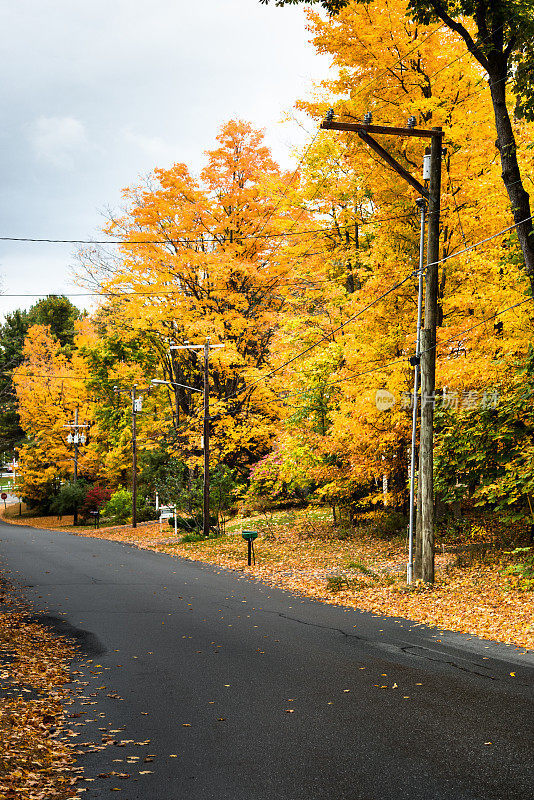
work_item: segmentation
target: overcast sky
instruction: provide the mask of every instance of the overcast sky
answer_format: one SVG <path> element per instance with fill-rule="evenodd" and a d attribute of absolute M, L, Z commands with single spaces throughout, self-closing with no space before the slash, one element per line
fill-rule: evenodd
<path fill-rule="evenodd" d="M 285 167 L 292 165 L 291 149 L 308 141 L 308 136 L 296 125 L 279 124 L 285 112 L 291 110 L 296 99 L 306 96 L 313 82 L 325 76 L 329 63 L 310 46 L 303 8 L 264 6 L 257 0 L 18 0 L 2 4 L 0 15 L 0 40 L 3 59 L 0 95 L 4 124 L 0 133 L 1 193 L 0 236 L 69 239 L 96 237 L 103 222 L 102 211 L 120 204 L 120 191 L 154 168 L 182 160 L 196 173 L 203 165 L 203 151 L 214 147 L 214 139 L 223 121 L 240 117 L 263 129 L 275 157 Z M 7 294 L 81 291 L 72 284 L 70 274 L 75 249 L 72 245 L 32 244 L 0 241 L 0 314 L 32 304 L 37 298 L 11 297 Z M 85 300 L 72 298 L 77 305 L 85 305 Z"/>

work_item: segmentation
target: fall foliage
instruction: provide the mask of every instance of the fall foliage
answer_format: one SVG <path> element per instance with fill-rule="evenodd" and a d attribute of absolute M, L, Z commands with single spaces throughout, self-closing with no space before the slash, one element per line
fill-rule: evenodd
<path fill-rule="evenodd" d="M 334 525 L 347 518 L 353 526 L 370 511 L 398 514 L 392 532 L 404 536 L 407 509 L 414 343 L 416 334 L 420 220 L 416 192 L 352 132 L 320 130 L 302 152 L 294 171 L 286 173 L 275 163 L 261 133 L 242 120 L 224 122 L 198 178 L 183 163 L 156 169 L 140 184 L 124 189 L 122 212 L 110 214 L 105 230 L 115 248 L 86 247 L 80 254 L 79 280 L 101 296 L 92 318 L 78 320 L 70 342 L 61 342 L 44 320 L 25 329 L 25 343 L 12 376 L 24 438 L 20 442 L 20 491 L 37 506 L 72 479 L 72 456 L 64 437 L 76 405 L 90 433 L 79 455 L 79 476 L 109 493 L 127 491 L 132 483 L 132 447 L 137 447 L 140 514 L 153 519 L 155 499 L 177 505 L 192 523 L 198 518 L 202 479 L 203 362 L 200 349 L 206 340 L 223 346 L 209 351 L 210 470 L 217 500 L 211 501 L 219 532 L 234 511 L 299 504 L 330 508 Z M 361 120 L 367 112 L 380 124 L 403 126 L 410 115 L 422 129 L 440 125 L 444 131 L 442 175 L 437 353 L 435 475 L 442 518 L 479 508 L 519 523 L 517 545 L 529 545 L 534 467 L 531 450 L 532 308 L 528 261 L 510 209 L 510 185 L 502 179 L 502 143 L 495 147 L 495 94 L 488 89 L 478 56 L 454 26 L 436 23 L 440 13 L 431 2 L 384 1 L 324 4 L 334 15 L 307 11 L 311 39 L 318 52 L 331 56 L 331 72 L 310 96 L 297 100 L 297 107 L 318 125 L 330 107 L 338 119 Z M 532 122 L 516 77 L 508 89 L 506 110 L 515 147 L 514 158 L 523 182 L 533 179 Z M 415 136 L 384 136 L 384 147 L 421 182 L 424 146 Z M 482 42 L 466 10 L 461 24 Z M 393 398 L 387 410 L 376 403 L 377 391 Z M 132 412 L 132 388 L 142 400 L 142 409 Z M 511 64 L 522 60 L 510 51 Z"/>
<path fill-rule="evenodd" d="M 184 162 L 161 168 L 123 190 L 121 210 L 110 211 L 103 230 L 110 246 L 87 245 L 78 254 L 77 281 L 98 298 L 92 314 L 82 313 L 65 297 L 51 296 L 7 316 L 0 330 L 0 450 L 4 460 L 18 461 L 14 490 L 27 506 L 20 516 L 1 510 L 9 522 L 127 542 L 162 553 L 220 565 L 305 596 L 532 648 L 534 572 L 534 249 L 529 188 L 534 180 L 533 17 L 525 0 L 453 0 L 314 0 L 307 14 L 309 37 L 317 52 L 330 57 L 329 75 L 295 106 L 317 130 L 286 172 L 275 161 L 262 133 L 240 118 L 224 121 L 198 175 Z M 436 379 L 436 393 L 419 401 L 435 404 L 434 470 L 437 568 L 435 584 L 406 583 L 406 563 L 420 232 L 419 193 L 352 132 L 320 129 L 327 114 L 345 122 L 370 121 L 402 131 L 379 139 L 390 154 L 421 184 L 426 141 L 404 134 L 409 116 L 420 129 L 443 129 Z M 64 728 L 66 664 L 75 651 L 18 612 L 0 616 L 0 659 L 15 652 L 10 680 L 39 690 L 37 698 L 7 695 L 0 722 L 6 752 L 0 766 L 0 785 L 6 797 L 59 798 L 74 793 L 73 754 Z M 244 567 L 243 526 L 258 528 L 258 563 Z M 156 523 L 160 504 L 175 507 L 173 527 Z M 204 475 L 204 420 L 209 430 L 210 476 Z M 42 733 L 53 723 L 65 734 L 53 741 Z M 209 515 L 202 500 L 208 476 L 211 488 Z M 85 433 L 73 447 L 74 418 Z M 98 777 L 128 779 L 130 773 L 110 771 Z M 128 744 L 105 735 L 101 747 Z M 208 342 L 209 366 L 204 373 L 204 343 Z M 302 0 L 271 0 L 281 6 Z"/>

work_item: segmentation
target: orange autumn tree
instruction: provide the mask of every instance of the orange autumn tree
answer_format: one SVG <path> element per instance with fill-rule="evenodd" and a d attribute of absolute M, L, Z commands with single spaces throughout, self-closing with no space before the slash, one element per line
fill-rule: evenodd
<path fill-rule="evenodd" d="M 115 295 L 108 305 L 104 338 L 119 338 L 124 346 L 144 351 L 145 375 L 179 385 L 158 389 L 149 401 L 156 417 L 153 425 L 146 421 L 146 441 L 165 443 L 173 454 L 195 466 L 199 460 L 203 395 L 189 391 L 183 385 L 202 390 L 202 358 L 198 351 L 171 350 L 169 345 L 186 341 L 200 345 L 208 338 L 225 346 L 211 353 L 210 403 L 214 460 L 246 471 L 246 465 L 267 451 L 281 417 L 275 393 L 261 380 L 271 361 L 271 344 L 291 286 L 295 252 L 305 252 L 313 237 L 305 233 L 309 213 L 298 205 L 290 175 L 285 175 L 273 161 L 262 135 L 245 122 L 232 121 L 224 125 L 217 139 L 218 146 L 207 153 L 207 164 L 197 181 L 183 163 L 167 169 L 156 169 L 145 185 L 124 191 L 127 212 L 109 222 L 107 233 L 123 241 L 118 260 L 95 262 L 90 253 L 85 253 L 85 264 L 101 290 Z"/>
<path fill-rule="evenodd" d="M 367 499 L 382 500 L 382 475 L 389 476 L 389 502 L 405 501 L 410 412 L 400 401 L 411 390 L 413 377 L 407 361 L 415 345 L 416 278 L 412 278 L 382 300 L 374 301 L 412 272 L 418 261 L 418 215 L 414 202 L 417 194 L 350 133 L 321 133 L 306 154 L 303 174 L 308 196 L 329 230 L 322 240 L 323 255 L 302 262 L 300 275 L 304 287 L 294 303 L 294 314 L 281 333 L 279 351 L 296 353 L 315 343 L 319 344 L 281 373 L 290 416 L 281 442 L 287 453 L 286 471 L 311 470 L 318 487 L 316 496 L 339 500 L 360 495 L 367 485 Z M 443 169 L 441 242 L 443 259 L 512 224 L 494 150 L 491 101 L 479 70 L 464 58 L 465 50 L 448 32 L 410 22 L 405 1 L 391 0 L 373 5 L 351 4 L 332 19 L 309 13 L 313 41 L 320 52 L 332 55 L 335 69 L 312 100 L 298 104 L 319 122 L 330 105 L 338 118 L 360 120 L 371 110 L 377 123 L 404 125 L 409 114 L 416 116 L 419 126 L 443 125 L 447 152 Z M 477 390 L 480 395 L 500 377 L 503 357 L 526 352 L 532 314 L 526 304 L 501 314 L 502 328 L 484 320 L 524 299 L 526 280 L 517 265 L 517 240 L 508 233 L 489 242 L 483 249 L 449 259 L 440 269 L 440 309 L 438 387 L 461 398 L 464 391 Z M 421 181 L 422 147 L 418 140 L 381 137 L 380 141 Z M 328 431 L 319 435 L 312 425 L 318 368 L 329 357 L 332 369 L 324 376 L 321 392 L 329 391 Z M 526 171 L 532 173 L 532 150 L 527 147 L 533 126 L 516 121 L 516 137 L 521 146 L 519 157 Z M 391 390 L 398 400 L 392 411 L 380 412 L 373 401 L 377 388 Z M 302 389 L 308 375 L 309 388 Z"/>
<path fill-rule="evenodd" d="M 84 384 L 85 373 L 83 361 L 75 350 L 71 360 L 63 353 L 59 342 L 52 337 L 48 326 L 34 325 L 28 331 L 23 350 L 24 360 L 13 376 L 21 423 L 26 439 L 19 452 L 19 464 L 17 490 L 29 504 L 47 510 L 49 502 L 64 480 L 72 480 L 74 472 L 73 449 L 66 441 L 69 430 L 66 426 L 73 421 L 75 407 L 79 408 L 79 423 L 91 424 L 93 416 L 93 410 L 87 396 Z M 95 459 L 89 448 L 83 446 L 79 448 L 78 476 L 92 477 L 96 470 Z M 74 324 L 79 330 L 88 325 L 86 320 Z"/>

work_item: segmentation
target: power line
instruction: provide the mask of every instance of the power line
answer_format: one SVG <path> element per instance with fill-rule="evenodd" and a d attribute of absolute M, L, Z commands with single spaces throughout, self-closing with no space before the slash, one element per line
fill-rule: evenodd
<path fill-rule="evenodd" d="M 395 284 L 372 301 L 366 306 L 335 328 L 328 334 L 325 335 L 297 354 L 264 376 L 238 390 L 226 399 L 230 399 L 249 390 L 259 383 L 268 379 L 277 372 L 295 361 L 316 347 L 324 341 L 328 340 L 336 333 L 341 330 L 348 324 L 405 283 L 417 273 L 417 270 Z"/>
<path fill-rule="evenodd" d="M 335 328 L 328 334 L 326 334 L 290 359 L 272 370 L 266 375 L 247 385 L 228 396 L 225 400 L 229 400 L 251 389 L 259 383 L 267 380 L 282 369 L 309 352 L 323 342 L 329 340 L 332 336 L 381 300 L 386 297 L 417 274 L 419 270 L 414 270 L 401 281 L 393 285 L 359 311 Z M 472 245 L 435 262 L 437 264 L 442 263 L 473 249 L 511 230 L 533 217 L 532 217 L 510 226 Z M 479 326 L 507 311 L 532 301 L 530 297 L 498 312 L 472 326 L 462 333 L 467 333 Z M 38 375 L 26 375 L 19 373 L 0 372 L 1 375 L 28 377 L 40 377 L 59 380 L 76 380 L 83 381 L 87 379 L 70 376 Z M 345 379 L 353 379 L 377 370 L 385 368 L 394 364 L 403 362 L 407 359 L 399 359 L 357 374 L 349 376 Z M 445 344 L 449 342 L 459 340 L 457 335 L 439 344 Z M 437 348 L 438 342 L 432 348 L 428 348 L 425 352 Z"/>
<path fill-rule="evenodd" d="M 459 341 L 464 335 L 509 311 L 532 301 L 532 298 L 527 298 L 489 316 L 465 330 L 460 332 L 456 335 L 436 344 L 422 352 L 426 352 L 454 341 Z M 353 380 L 371 373 L 382 371 L 391 366 L 407 363 L 407 357 L 405 356 L 359 372 L 354 372 L 348 375 L 325 384 L 324 388 L 335 386 L 346 381 Z M 272 402 L 277 402 L 284 403 L 287 398 L 296 397 L 306 393 L 307 390 L 289 393 L 283 398 L 273 398 Z M 292 406 L 288 406 L 297 410 L 303 409 L 305 407 Z M 437 357 L 442 358 L 448 357 L 449 354 L 442 354 Z"/>
<path fill-rule="evenodd" d="M 172 238 L 161 240 L 140 240 L 136 241 L 124 240 L 94 240 L 72 239 L 60 239 L 0 236 L 0 241 L 6 241 L 36 243 L 69 244 L 122 245 L 132 246 L 176 243 Z M 276 239 L 288 236 L 295 237 L 318 233 L 326 233 L 339 229 L 343 230 L 352 226 L 354 222 L 343 225 L 333 225 L 326 228 L 309 229 L 302 231 L 295 231 L 290 230 L 285 232 L 269 234 L 253 234 L 239 236 L 239 241 L 254 239 Z M 372 225 L 404 218 L 410 218 L 414 214 L 405 214 L 385 218 L 361 220 L 355 220 L 359 226 Z M 195 244 L 218 243 L 229 241 L 228 237 L 219 239 L 214 238 L 210 241 L 203 239 L 189 239 L 186 244 Z"/>
<path fill-rule="evenodd" d="M 163 291 L 159 290 L 156 292 L 145 292 L 141 291 L 121 292 L 104 292 L 100 291 L 80 293 L 51 293 L 69 297 L 98 296 L 114 297 L 131 296 L 146 296 L 165 297 L 171 295 L 180 295 L 184 293 L 179 290 L 173 290 Z M 502 230 L 459 251 L 457 251 L 427 266 L 442 263 L 452 258 L 474 249 L 495 238 L 532 219 L 534 215 L 531 216 Z M 5 297 L 40 297 L 44 293 L 1 293 Z M 330 278 L 319 281 L 308 281 L 304 279 L 298 282 L 291 282 L 279 285 L 284 286 L 298 285 L 329 282 L 333 279 Z M 393 219 L 406 218 L 410 218 L 414 215 L 398 215 L 400 216 L 380 220 L 383 222 Z M 322 255 L 325 251 L 318 251 L 304 254 L 304 256 Z"/>
<path fill-rule="evenodd" d="M 280 205 L 280 204 L 285 197 L 290 186 L 297 174 L 302 164 L 310 151 L 319 135 L 321 129 L 318 128 L 310 143 L 301 157 L 287 184 L 285 189 L 278 203 L 267 218 L 261 229 L 263 231 L 266 225 Z M 400 58 L 392 66 L 394 67 L 408 56 L 429 39 L 443 27 L 442 22 L 435 30 L 431 32 L 409 51 Z M 384 75 L 389 71 L 385 70 L 373 78 L 370 82 L 353 94 L 353 97 L 358 95 Z"/>
<path fill-rule="evenodd" d="M 261 381 L 266 380 L 281 369 L 316 347 L 323 341 L 328 339 L 348 324 L 409 280 L 419 270 L 416 270 L 399 282 L 395 284 L 373 300 L 366 306 L 330 332 L 298 354 L 266 375 L 226 398 L 227 400 L 232 398 L 247 391 Z M 14 376 L 30 377 L 41 377 L 50 379 L 65 380 L 91 380 L 91 378 L 80 378 L 73 376 L 55 376 L 51 374 L 46 374 L 42 375 L 36 374 L 26 375 L 23 373 L 16 373 L 0 372 L 2 374 Z"/>
<path fill-rule="evenodd" d="M 347 319 L 346 321 L 326 335 L 266 375 L 234 393 L 235 396 L 249 390 L 259 383 L 270 378 L 270 377 L 281 369 L 298 359 L 323 342 L 329 339 L 337 332 L 389 294 L 393 291 L 401 286 L 419 272 L 416 269 L 400 282 L 391 287 L 384 293 L 374 300 L 363 309 Z M 442 263 L 473 249 L 513 229 L 528 220 L 524 220 L 511 226 L 464 249 L 437 261 L 427 265 L 427 267 L 436 264 Z M 231 399 L 231 395 L 226 399 Z"/>
<path fill-rule="evenodd" d="M 527 298 L 503 309 L 485 318 L 481 321 L 460 332 L 454 336 L 441 342 L 435 342 L 437 343 L 423 352 L 426 352 L 454 341 L 457 341 L 468 333 L 507 312 L 532 301 L 532 298 Z M 399 364 L 406 364 L 407 358 L 403 357 L 379 365 L 338 379 L 327 384 L 323 388 L 328 388 L 349 380 L 353 380 L 371 373 L 384 370 L 391 366 Z M 62 380 L 79 380 L 84 381 L 88 379 L 71 376 L 60 376 L 37 374 L 27 375 L 23 373 L 17 373 L 17 376 L 31 378 L 36 378 L 40 377 L 49 379 Z M 278 402 L 286 405 L 285 400 L 292 397 L 298 397 L 306 393 L 306 390 L 297 392 L 293 392 L 287 395 L 283 398 L 273 398 L 263 403 L 256 401 L 255 405 L 267 404 L 267 402 Z M 303 351 L 292 359 L 267 375 L 265 379 L 269 378 L 270 376 L 302 355 L 307 351 Z M 252 384 L 240 391 L 235 393 L 224 399 L 226 401 L 231 399 L 256 384 Z M 327 338 L 330 337 L 324 337 L 309 348 L 308 351 Z M 89 398 L 85 398 L 83 402 L 100 402 Z M 303 410 L 303 407 L 289 405 L 295 410 Z M 0 372 L 1 375 L 13 376 L 13 373 L 4 372 Z M 450 354 L 443 354 L 437 358 L 445 358 Z M 362 313 L 367 309 L 362 309 L 358 314 Z M 413 276 L 409 275 L 404 282 Z M 381 298 L 377 298 L 374 302 L 378 302 Z"/>
<path fill-rule="evenodd" d="M 464 253 L 472 250 L 512 230 L 520 225 L 534 218 L 534 214 L 484 239 L 459 251 L 454 252 L 443 258 L 426 265 L 431 266 L 438 264 L 443 263 Z"/>

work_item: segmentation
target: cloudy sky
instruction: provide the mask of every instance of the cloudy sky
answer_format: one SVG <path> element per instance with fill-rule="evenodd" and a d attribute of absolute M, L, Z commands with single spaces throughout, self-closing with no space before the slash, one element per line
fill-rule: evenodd
<path fill-rule="evenodd" d="M 221 123 L 236 116 L 266 130 L 267 141 L 281 165 L 292 165 L 291 151 L 311 139 L 299 126 L 280 122 L 297 98 L 306 96 L 313 82 L 325 76 L 329 64 L 309 45 L 303 8 L 264 6 L 257 0 L 20 0 L 1 4 L 0 37 L 3 66 L 0 93 L 4 124 L 0 132 L 1 195 L 0 236 L 63 239 L 96 238 L 103 221 L 102 211 L 120 204 L 120 190 L 153 168 L 184 160 L 195 173 L 202 167 L 204 150 L 211 148 Z M 13 294 L 81 291 L 70 280 L 75 246 L 0 241 L 0 315 L 19 307 L 28 307 L 36 298 L 7 296 Z"/>

